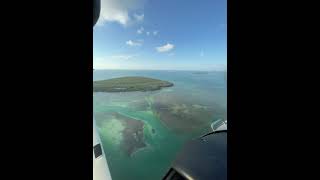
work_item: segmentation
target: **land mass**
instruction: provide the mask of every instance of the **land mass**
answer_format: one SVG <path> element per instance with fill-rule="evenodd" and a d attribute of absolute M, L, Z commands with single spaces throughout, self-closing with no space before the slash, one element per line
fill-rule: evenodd
<path fill-rule="evenodd" d="M 96 92 L 121 92 L 140 91 L 150 91 L 159 90 L 164 87 L 169 87 L 173 86 L 173 83 L 156 79 L 144 77 L 122 77 L 120 78 L 115 78 L 106 80 L 94 81 L 93 84 L 93 91 Z"/>

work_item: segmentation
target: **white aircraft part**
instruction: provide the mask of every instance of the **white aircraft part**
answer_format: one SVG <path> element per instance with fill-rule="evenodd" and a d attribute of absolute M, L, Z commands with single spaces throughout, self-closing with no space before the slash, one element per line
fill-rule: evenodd
<path fill-rule="evenodd" d="M 102 145 L 95 125 L 95 121 L 93 118 L 93 147 L 97 146 L 95 145 L 100 145 L 102 153 L 99 157 L 95 157 L 95 153 L 93 150 L 93 180 L 112 180 L 111 177 L 111 176 L 107 162 L 106 157 L 104 153 Z"/>

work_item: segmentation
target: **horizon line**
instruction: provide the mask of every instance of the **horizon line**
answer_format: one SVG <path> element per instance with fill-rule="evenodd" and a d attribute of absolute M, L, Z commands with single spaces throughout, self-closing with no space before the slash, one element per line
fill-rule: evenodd
<path fill-rule="evenodd" d="M 102 68 L 104 69 L 93 68 L 93 70 L 135 70 L 140 71 L 138 70 L 151 71 L 227 71 L 227 69 L 219 70 L 197 70 L 187 69 L 183 70 L 179 69 L 112 69 Z"/>

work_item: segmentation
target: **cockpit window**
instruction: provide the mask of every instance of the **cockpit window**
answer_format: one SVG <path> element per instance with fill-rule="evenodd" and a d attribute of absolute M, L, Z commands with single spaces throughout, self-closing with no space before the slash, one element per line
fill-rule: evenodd
<path fill-rule="evenodd" d="M 93 69 L 93 109 L 97 128 L 113 180 L 139 179 L 162 179 L 170 169 L 171 165 L 180 149 L 187 141 L 211 132 L 213 122 L 220 121 L 213 127 L 216 128 L 227 119 L 227 23 L 226 0 L 205 0 L 197 1 L 175 0 L 101 0 L 101 8 L 100 17 L 94 28 L 93 37 Z"/>
<path fill-rule="evenodd" d="M 95 158 L 97 158 L 101 156 L 102 156 L 102 149 L 100 144 L 98 144 L 93 147 L 94 151 Z"/>

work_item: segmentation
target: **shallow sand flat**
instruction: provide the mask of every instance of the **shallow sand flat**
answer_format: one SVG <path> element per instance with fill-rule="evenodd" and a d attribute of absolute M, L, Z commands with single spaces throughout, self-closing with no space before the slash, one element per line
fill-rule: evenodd
<path fill-rule="evenodd" d="M 147 102 L 145 99 L 141 99 L 139 100 L 131 101 L 127 106 L 132 109 L 136 111 L 144 111 L 148 110 L 149 106 L 148 100 Z"/>
<path fill-rule="evenodd" d="M 104 121 L 100 123 L 99 127 L 100 133 L 104 139 L 108 140 L 108 141 L 117 146 L 119 146 L 123 140 L 123 137 L 122 132 L 125 127 L 123 125 L 118 119 L 113 118 L 106 121 Z"/>
<path fill-rule="evenodd" d="M 122 134 L 122 140 L 120 144 L 121 149 L 129 156 L 133 153 L 141 148 L 144 148 L 146 145 L 144 141 L 144 136 L 143 129 L 144 123 L 141 121 L 128 117 L 118 113 L 113 113 L 113 115 L 123 126 L 124 127 L 121 132 Z"/>

